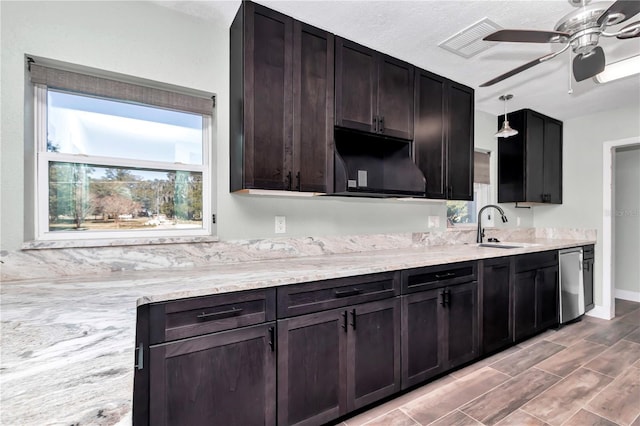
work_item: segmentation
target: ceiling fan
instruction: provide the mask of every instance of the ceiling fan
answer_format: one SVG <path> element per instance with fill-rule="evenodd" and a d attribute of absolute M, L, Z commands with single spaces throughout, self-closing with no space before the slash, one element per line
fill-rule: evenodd
<path fill-rule="evenodd" d="M 607 2 L 590 3 L 591 0 L 568 0 L 576 9 L 559 20 L 553 31 L 506 29 L 495 32 L 485 37 L 484 40 L 502 42 L 545 43 L 555 43 L 566 44 L 561 50 L 543 56 L 518 67 L 480 85 L 480 87 L 490 86 L 528 69 L 536 65 L 554 58 L 566 51 L 570 46 L 576 55 L 572 66 L 574 77 L 578 82 L 597 75 L 605 69 L 605 58 L 603 49 L 598 45 L 599 37 L 615 37 L 619 39 L 626 39 L 640 37 L 640 21 L 634 22 L 615 32 L 606 32 L 607 27 L 617 25 L 629 19 L 640 12 L 640 0 L 618 0 L 613 3 Z"/>

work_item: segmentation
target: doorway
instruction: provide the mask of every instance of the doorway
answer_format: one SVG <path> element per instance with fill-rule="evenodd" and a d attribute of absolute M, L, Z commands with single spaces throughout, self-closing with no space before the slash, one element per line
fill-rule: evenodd
<path fill-rule="evenodd" d="M 615 155 L 617 149 L 638 146 L 640 146 L 640 137 L 634 137 L 625 139 L 613 141 L 608 141 L 603 144 L 603 233 L 602 237 L 603 245 L 602 284 L 602 317 L 611 318 L 615 316 L 615 233 L 615 220 L 616 216 L 615 199 L 615 189 L 613 185 L 615 180 Z"/>

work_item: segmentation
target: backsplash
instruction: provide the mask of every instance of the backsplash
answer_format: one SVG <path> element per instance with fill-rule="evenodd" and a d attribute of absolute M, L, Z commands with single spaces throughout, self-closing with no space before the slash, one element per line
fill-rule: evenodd
<path fill-rule="evenodd" d="M 0 278 L 3 282 L 51 277 L 66 277 L 83 275 L 107 274 L 112 272 L 169 268 L 186 268 L 271 259 L 396 249 L 400 248 L 475 243 L 476 229 L 468 228 L 426 233 L 407 233 L 337 236 L 280 238 L 168 244 L 160 245 L 138 245 L 24 250 L 12 252 L 0 251 L 1 271 Z M 596 240 L 596 230 L 543 228 L 486 228 L 486 237 L 494 237 L 504 241 L 515 241 L 526 242 L 537 238 L 550 239 L 579 239 Z"/>

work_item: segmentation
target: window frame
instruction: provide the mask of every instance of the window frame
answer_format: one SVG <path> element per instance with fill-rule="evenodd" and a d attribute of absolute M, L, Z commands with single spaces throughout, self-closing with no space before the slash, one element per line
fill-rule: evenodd
<path fill-rule="evenodd" d="M 212 185 L 211 154 L 213 143 L 213 102 L 211 115 L 199 114 L 203 117 L 202 136 L 202 164 L 193 164 L 175 163 L 127 158 L 122 158 L 53 152 L 47 151 L 48 122 L 47 118 L 48 110 L 47 100 L 49 88 L 46 84 L 32 82 L 34 102 L 34 141 L 36 167 L 35 172 L 36 176 L 34 192 L 35 196 L 35 236 L 37 241 L 102 240 L 114 240 L 168 238 L 183 239 L 187 237 L 203 237 L 212 236 L 213 228 L 213 220 L 209 220 L 212 216 L 214 194 Z M 163 171 L 188 171 L 202 174 L 202 228 L 194 229 L 169 229 L 159 230 L 151 229 L 129 230 L 85 230 L 81 232 L 49 231 L 49 164 L 53 162 L 145 169 Z M 135 103 L 131 101 L 52 87 L 51 90 L 83 96 Z M 153 108 L 168 109 L 153 104 L 143 103 L 141 104 Z"/>

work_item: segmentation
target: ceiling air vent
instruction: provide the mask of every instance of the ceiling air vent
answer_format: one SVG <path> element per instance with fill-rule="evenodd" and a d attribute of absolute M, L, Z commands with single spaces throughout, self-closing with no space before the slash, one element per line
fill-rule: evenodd
<path fill-rule="evenodd" d="M 458 32 L 439 44 L 440 47 L 465 58 L 469 58 L 497 44 L 496 42 L 483 41 L 484 37 L 503 28 L 487 18 L 485 18 Z"/>

